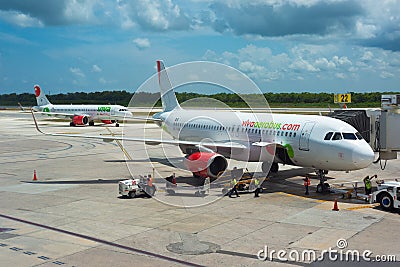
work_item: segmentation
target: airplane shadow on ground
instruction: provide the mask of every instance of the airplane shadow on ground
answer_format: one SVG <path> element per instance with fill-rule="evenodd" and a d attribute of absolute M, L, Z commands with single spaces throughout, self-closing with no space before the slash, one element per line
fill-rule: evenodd
<path fill-rule="evenodd" d="M 86 180 L 70 180 L 64 181 L 66 180 L 56 181 L 20 181 L 24 183 L 39 184 L 118 184 L 118 182 L 124 179 L 130 179 L 130 177 L 126 177 L 128 178 L 112 179 L 106 179 Z"/>
<path fill-rule="evenodd" d="M 125 160 L 104 160 L 104 162 L 124 162 L 131 163 L 129 162 L 142 163 L 140 162 L 145 163 L 156 162 L 162 164 L 166 166 L 182 169 L 185 169 L 183 162 L 183 158 L 182 157 L 178 157 L 172 158 L 173 157 L 167 158 L 160 158 L 150 157 L 149 159 Z"/>

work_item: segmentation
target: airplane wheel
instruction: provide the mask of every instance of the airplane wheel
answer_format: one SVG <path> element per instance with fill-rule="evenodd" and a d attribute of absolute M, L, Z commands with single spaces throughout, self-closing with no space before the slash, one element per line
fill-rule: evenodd
<path fill-rule="evenodd" d="M 72 126 L 72 127 L 76 125 L 72 122 L 70 122 L 70 126 Z"/>
<path fill-rule="evenodd" d="M 89 121 L 89 126 L 94 126 L 94 121 Z"/>
<path fill-rule="evenodd" d="M 116 123 L 115 126 L 118 127 L 119 127 L 119 123 Z"/>
<path fill-rule="evenodd" d="M 322 193 L 323 192 L 323 188 L 321 184 L 318 184 L 317 187 L 316 192 L 318 193 Z"/>

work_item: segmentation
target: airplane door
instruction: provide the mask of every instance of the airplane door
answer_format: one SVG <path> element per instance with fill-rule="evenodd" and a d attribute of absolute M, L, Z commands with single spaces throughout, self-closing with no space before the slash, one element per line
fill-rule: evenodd
<path fill-rule="evenodd" d="M 299 141 L 299 149 L 302 150 L 308 151 L 309 149 L 309 140 L 311 132 L 315 124 L 315 122 L 306 122 L 302 130 Z"/>
<path fill-rule="evenodd" d="M 111 108 L 111 116 L 114 116 L 115 114 L 115 109 L 113 108 Z"/>

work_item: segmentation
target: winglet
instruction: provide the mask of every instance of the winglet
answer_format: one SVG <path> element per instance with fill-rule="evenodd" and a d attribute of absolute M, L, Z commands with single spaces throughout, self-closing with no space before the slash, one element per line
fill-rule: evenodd
<path fill-rule="evenodd" d="M 180 106 L 175 95 L 174 91 L 166 70 L 164 64 L 161 60 L 157 60 L 158 79 L 161 95 L 161 99 L 163 107 L 163 110 L 166 112 L 171 111 L 176 108 L 180 108 Z"/>

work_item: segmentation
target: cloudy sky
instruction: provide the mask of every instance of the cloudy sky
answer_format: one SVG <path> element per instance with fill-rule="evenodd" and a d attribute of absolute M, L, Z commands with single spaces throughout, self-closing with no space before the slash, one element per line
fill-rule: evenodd
<path fill-rule="evenodd" d="M 16 0 L 0 0 L 0 93 L 32 92 L 33 84 L 38 83 L 48 92 L 55 93 L 63 92 L 123 89 L 133 92 L 155 72 L 155 60 L 163 59 L 167 66 L 189 61 L 208 60 L 227 64 L 238 69 L 251 77 L 264 92 L 331 92 L 400 91 L 400 1 L 392 0 L 353 0 L 257 0 L 249 1 L 227 0 Z"/>

